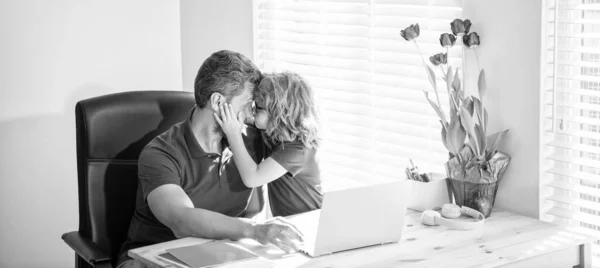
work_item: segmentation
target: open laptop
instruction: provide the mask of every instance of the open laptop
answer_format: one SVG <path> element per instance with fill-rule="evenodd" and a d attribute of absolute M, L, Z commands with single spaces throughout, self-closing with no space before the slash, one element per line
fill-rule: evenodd
<path fill-rule="evenodd" d="M 310 256 L 314 257 L 346 250 L 375 245 L 396 242 L 400 240 L 404 224 L 406 206 L 409 199 L 409 184 L 404 180 L 336 191 L 326 192 L 324 196 L 323 204 L 321 209 L 286 217 L 289 221 L 297 227 L 304 235 L 304 245 L 300 251 Z"/>

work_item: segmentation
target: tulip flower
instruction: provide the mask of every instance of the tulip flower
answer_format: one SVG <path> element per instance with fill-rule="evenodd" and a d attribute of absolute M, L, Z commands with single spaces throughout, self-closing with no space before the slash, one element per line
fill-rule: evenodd
<path fill-rule="evenodd" d="M 420 31 L 418 23 L 414 25 L 410 25 L 410 26 L 403 30 L 401 30 L 400 34 L 405 40 L 410 41 L 418 37 L 419 37 Z"/>
<path fill-rule="evenodd" d="M 476 48 L 479 44 L 480 46 L 480 39 L 477 33 L 476 32 L 472 32 L 463 36 L 463 44 L 468 48 Z"/>
<path fill-rule="evenodd" d="M 456 19 L 449 25 L 451 25 L 451 29 L 453 34 L 459 36 L 469 33 L 470 27 L 471 27 L 471 23 L 469 19 L 465 20 Z"/>
<path fill-rule="evenodd" d="M 447 48 L 454 46 L 456 40 L 456 36 L 452 34 L 446 33 L 444 33 L 440 35 L 440 43 L 442 47 Z"/>
<path fill-rule="evenodd" d="M 441 64 L 447 64 L 447 54 L 445 53 L 439 53 L 434 55 L 429 58 L 430 62 L 435 66 L 437 66 Z"/>

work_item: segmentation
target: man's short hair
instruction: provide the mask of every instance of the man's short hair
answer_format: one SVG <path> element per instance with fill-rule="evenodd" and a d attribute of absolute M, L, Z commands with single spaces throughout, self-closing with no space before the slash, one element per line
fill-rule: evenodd
<path fill-rule="evenodd" d="M 245 86 L 249 84 L 254 88 L 260 80 L 261 74 L 257 67 L 245 56 L 237 52 L 226 50 L 222 50 L 214 53 L 203 62 L 197 74 L 194 85 L 196 105 L 200 108 L 205 108 L 210 98 L 213 93 L 219 93 L 225 96 L 229 102 L 232 98 L 241 94 Z"/>

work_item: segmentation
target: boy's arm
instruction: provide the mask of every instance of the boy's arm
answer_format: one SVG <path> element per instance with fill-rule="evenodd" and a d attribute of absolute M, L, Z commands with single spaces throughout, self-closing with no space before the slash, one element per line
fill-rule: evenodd
<path fill-rule="evenodd" d="M 240 132 L 240 134 L 231 135 L 232 137 L 228 136 L 229 142 L 233 152 L 233 157 L 239 172 L 245 185 L 251 188 L 263 185 L 277 179 L 288 172 L 286 169 L 270 157 L 266 159 L 257 165 L 251 157 L 246 148 Z"/>
<path fill-rule="evenodd" d="M 266 145 L 263 140 L 260 130 L 253 125 L 245 125 L 243 138 L 246 148 L 253 159 L 255 163 L 260 163 L 265 157 L 267 152 L 266 149 Z M 253 188 L 252 192 L 253 192 L 245 211 L 242 217 L 248 218 L 252 218 L 259 214 L 264 209 L 265 205 L 265 198 L 266 193 L 265 191 L 266 185 L 261 186 Z"/>

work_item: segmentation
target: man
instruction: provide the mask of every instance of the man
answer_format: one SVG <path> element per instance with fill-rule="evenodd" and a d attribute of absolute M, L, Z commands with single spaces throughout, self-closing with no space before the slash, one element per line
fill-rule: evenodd
<path fill-rule="evenodd" d="M 251 117 L 251 107 L 253 100 L 253 91 L 260 78 L 260 73 L 254 64 L 243 55 L 230 51 L 219 51 L 210 56 L 200 67 L 194 84 L 196 104 L 187 120 L 176 125 L 154 139 L 144 148 L 140 155 L 138 165 L 139 182 L 135 212 L 128 233 L 128 237 L 121 250 L 118 267 L 134 267 L 139 264 L 127 257 L 127 253 L 130 249 L 189 236 L 213 239 L 224 239 L 237 240 L 244 238 L 254 239 L 263 244 L 273 244 L 288 252 L 297 250 L 296 241 L 302 241 L 300 233 L 291 225 L 279 219 L 263 223 L 257 223 L 243 217 L 247 211 L 253 190 L 244 186 L 223 133 L 212 115 L 218 111 L 221 104 L 230 103 L 236 112 L 241 112 L 247 117 Z"/>

